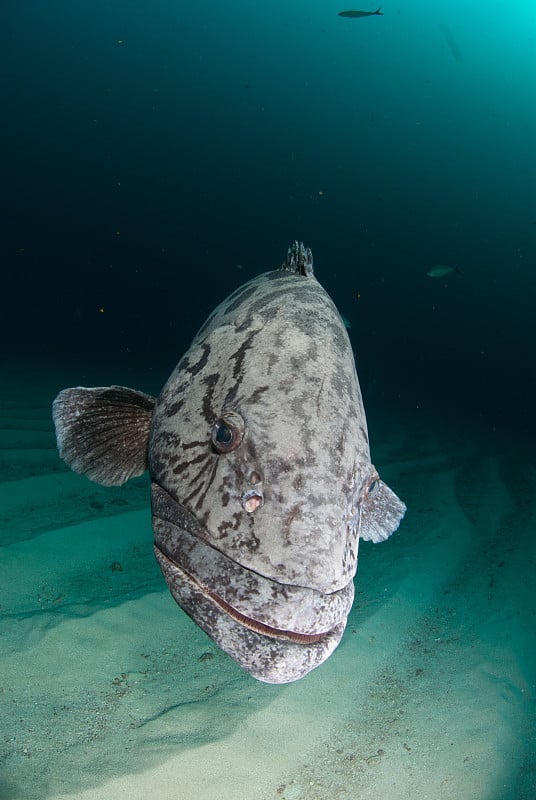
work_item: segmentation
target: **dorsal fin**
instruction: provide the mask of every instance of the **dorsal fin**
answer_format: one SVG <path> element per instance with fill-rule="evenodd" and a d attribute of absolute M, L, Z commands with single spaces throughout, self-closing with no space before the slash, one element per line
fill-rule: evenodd
<path fill-rule="evenodd" d="M 314 277 L 313 258 L 311 250 L 307 248 L 301 242 L 295 241 L 289 248 L 284 262 L 281 267 L 282 270 L 307 277 Z"/>

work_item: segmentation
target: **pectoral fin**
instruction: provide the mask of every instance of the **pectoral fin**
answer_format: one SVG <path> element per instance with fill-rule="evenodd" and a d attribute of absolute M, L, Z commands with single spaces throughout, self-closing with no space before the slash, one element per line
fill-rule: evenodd
<path fill-rule="evenodd" d="M 360 518 L 359 535 L 363 540 L 377 542 L 386 540 L 397 529 L 406 510 L 406 506 L 390 488 L 383 482 L 379 480 L 377 490 L 363 501 Z"/>
<path fill-rule="evenodd" d="M 128 479 L 143 474 L 147 468 L 147 450 L 153 409 L 156 401 L 149 395 L 121 386 L 91 388 L 77 387 L 61 391 L 53 402 L 53 416 L 59 453 L 62 459 L 75 471 L 104 486 L 116 486 L 124 484 Z"/>

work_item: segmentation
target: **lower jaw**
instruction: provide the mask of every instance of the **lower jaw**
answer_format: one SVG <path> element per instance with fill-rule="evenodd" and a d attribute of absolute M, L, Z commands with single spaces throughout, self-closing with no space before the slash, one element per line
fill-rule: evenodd
<path fill-rule="evenodd" d="M 306 634 L 274 628 L 243 615 L 216 594 L 202 586 L 155 547 L 155 554 L 174 599 L 193 620 L 232 658 L 256 679 L 264 682 L 277 684 L 291 682 L 299 679 L 326 660 L 339 643 L 345 628 L 346 619 L 328 631 L 316 634 Z"/>

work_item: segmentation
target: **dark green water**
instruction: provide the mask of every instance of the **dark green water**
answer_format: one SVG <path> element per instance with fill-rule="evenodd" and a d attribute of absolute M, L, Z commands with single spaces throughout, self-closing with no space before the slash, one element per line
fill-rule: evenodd
<path fill-rule="evenodd" d="M 173 365 L 207 312 L 235 286 L 259 272 L 279 266 L 291 241 L 298 238 L 312 248 L 318 275 L 349 321 L 364 384 L 374 379 L 388 395 L 433 407 L 438 400 L 459 406 L 460 413 L 510 414 L 513 408 L 531 409 L 534 375 L 532 310 L 536 296 L 536 203 L 534 10 L 529 2 L 517 4 L 514 15 L 480 2 L 439 7 L 417 2 L 383 8 L 384 17 L 343 19 L 334 3 L 274 3 L 260 7 L 248 3 L 38 2 L 2 4 L 2 176 L 3 348 L 11 355 L 36 354 L 55 363 L 73 354 L 77 360 Z M 457 266 L 463 273 L 432 280 L 425 272 L 434 264 Z"/>

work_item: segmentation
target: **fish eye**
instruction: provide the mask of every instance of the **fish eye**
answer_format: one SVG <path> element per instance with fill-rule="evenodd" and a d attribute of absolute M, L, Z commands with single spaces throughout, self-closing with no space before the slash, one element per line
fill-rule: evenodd
<path fill-rule="evenodd" d="M 212 429 L 211 437 L 211 441 L 214 448 L 218 453 L 227 453 L 236 449 L 240 444 L 242 440 L 244 432 L 244 421 L 236 412 L 225 412 L 215 423 Z"/>
<path fill-rule="evenodd" d="M 226 446 L 231 443 L 233 435 L 231 428 L 225 424 L 221 424 L 216 428 L 215 437 L 215 443 L 218 445 L 222 445 Z"/>

